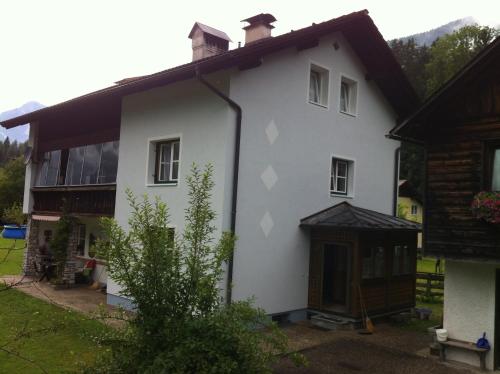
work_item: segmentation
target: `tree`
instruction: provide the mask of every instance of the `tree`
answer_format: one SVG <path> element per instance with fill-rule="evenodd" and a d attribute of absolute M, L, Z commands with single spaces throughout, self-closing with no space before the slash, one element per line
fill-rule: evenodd
<path fill-rule="evenodd" d="M 436 40 L 431 47 L 429 52 L 430 56 L 429 61 L 425 66 L 425 74 L 428 77 L 426 94 L 430 95 L 449 79 L 457 72 L 478 53 L 488 45 L 498 34 L 498 30 L 487 26 L 472 25 L 465 26 L 451 34 L 448 34 Z"/>
<path fill-rule="evenodd" d="M 389 42 L 389 44 L 395 56 L 414 88 L 420 98 L 424 99 L 427 88 L 427 77 L 422 68 L 429 62 L 429 47 L 416 44 L 414 39 L 411 38 L 405 41 L 400 39 L 396 39 Z"/>
<path fill-rule="evenodd" d="M 427 97 L 444 83 L 482 49 L 491 42 L 498 33 L 496 29 L 476 25 L 466 26 L 451 34 L 446 35 L 436 40 L 430 48 L 426 46 L 418 46 L 412 38 L 406 41 L 394 40 L 389 43 L 395 56 L 398 60 L 417 93 L 423 100 Z M 409 180 L 422 199 L 424 187 L 424 152 L 422 147 L 414 144 L 403 142 L 401 148 L 401 157 L 400 178 Z"/>
<path fill-rule="evenodd" d="M 423 201 L 424 185 L 424 167 L 425 163 L 424 156 L 424 150 L 422 146 L 404 141 L 401 145 L 400 162 L 400 179 L 407 179 L 416 191 L 420 199 Z"/>
<path fill-rule="evenodd" d="M 136 314 L 126 320 L 125 329 L 100 338 L 111 347 L 110 355 L 104 355 L 98 365 L 87 369 L 89 373 L 260 373 L 271 372 L 270 365 L 276 358 L 276 353 L 287 354 L 286 337 L 269 320 L 262 311 L 252 307 L 250 301 L 225 304 L 218 286 L 223 279 L 223 265 L 229 258 L 234 247 L 235 239 L 232 233 L 225 232 L 218 241 L 214 242 L 215 227 L 213 223 L 215 213 L 211 206 L 211 196 L 214 185 L 212 178 L 212 167 L 208 165 L 203 172 L 193 165 L 191 176 L 187 179 L 189 203 L 185 213 L 185 228 L 182 234 L 173 235 L 169 227 L 169 213 L 167 205 L 158 198 L 152 202 L 147 195 L 138 200 L 130 191 L 127 192 L 131 210 L 128 230 L 122 229 L 114 219 L 106 218 L 101 221 L 106 239 L 97 242 L 100 256 L 107 261 L 108 276 L 121 285 L 121 294 L 133 300 Z M 268 331 L 258 331 L 261 326 Z M 292 355 L 296 360 L 301 357 Z"/>
<path fill-rule="evenodd" d="M 4 212 L 7 208 L 11 207 L 13 203 L 17 203 L 22 204 L 23 200 L 25 171 L 25 165 L 22 157 L 18 157 L 18 158 L 8 161 L 4 168 L 0 168 L 0 211 Z"/>

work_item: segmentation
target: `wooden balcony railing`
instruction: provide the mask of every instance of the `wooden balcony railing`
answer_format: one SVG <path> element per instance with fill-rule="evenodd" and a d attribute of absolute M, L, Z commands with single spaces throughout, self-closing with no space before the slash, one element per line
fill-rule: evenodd
<path fill-rule="evenodd" d="M 70 186 L 38 187 L 31 188 L 34 198 L 34 213 L 43 213 L 58 214 L 62 213 L 64 202 L 65 201 L 69 214 L 108 216 L 114 216 L 116 193 L 116 184 L 109 184 L 105 185 L 92 185 Z"/>

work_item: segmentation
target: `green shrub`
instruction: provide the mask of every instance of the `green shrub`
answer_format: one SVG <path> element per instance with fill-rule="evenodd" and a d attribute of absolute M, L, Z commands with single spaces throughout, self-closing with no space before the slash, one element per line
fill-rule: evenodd
<path fill-rule="evenodd" d="M 106 241 L 97 242 L 99 255 L 108 262 L 108 276 L 122 286 L 121 294 L 133 300 L 136 307 L 135 314 L 127 319 L 125 328 L 101 337 L 101 341 L 111 347 L 110 351 L 103 355 L 98 365 L 87 369 L 89 373 L 261 373 L 271 372 L 270 365 L 281 355 L 287 354 L 287 339 L 262 311 L 252 307 L 251 301 L 239 302 L 227 305 L 222 298 L 222 291 L 219 287 L 224 277 L 223 265 L 231 256 L 235 241 L 233 233 L 224 232 L 218 242 L 214 243 L 216 228 L 213 223 L 216 215 L 211 206 L 211 195 L 214 184 L 212 180 L 212 168 L 209 164 L 203 172 L 193 165 L 191 175 L 187 180 L 189 202 L 185 214 L 185 227 L 182 235 L 172 236 L 167 205 L 158 199 L 152 203 L 146 195 L 140 201 L 128 190 L 128 197 L 131 208 L 128 232 L 121 228 L 115 220 L 107 218 L 102 220 Z M 291 353 L 292 358 L 298 363 L 303 357 Z"/>

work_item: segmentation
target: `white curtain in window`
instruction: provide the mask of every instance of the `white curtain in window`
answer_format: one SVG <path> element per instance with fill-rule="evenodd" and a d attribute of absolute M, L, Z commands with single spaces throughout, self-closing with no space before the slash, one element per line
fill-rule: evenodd
<path fill-rule="evenodd" d="M 340 103 L 341 111 L 346 112 L 348 112 L 349 106 L 349 87 L 347 83 L 343 82 L 341 84 L 341 94 Z"/>
<path fill-rule="evenodd" d="M 321 78 L 319 73 L 315 71 L 311 71 L 310 76 L 309 101 L 316 103 L 319 103 L 320 101 Z"/>

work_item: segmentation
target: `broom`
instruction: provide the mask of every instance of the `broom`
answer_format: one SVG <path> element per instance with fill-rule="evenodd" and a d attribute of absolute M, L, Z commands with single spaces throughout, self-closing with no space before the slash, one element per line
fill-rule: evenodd
<path fill-rule="evenodd" d="M 362 296 L 361 288 L 358 284 L 358 288 L 360 297 L 360 303 L 362 314 L 363 324 L 365 329 L 365 333 L 370 334 L 374 333 L 374 326 L 372 322 L 367 313 L 366 307 Z"/>

